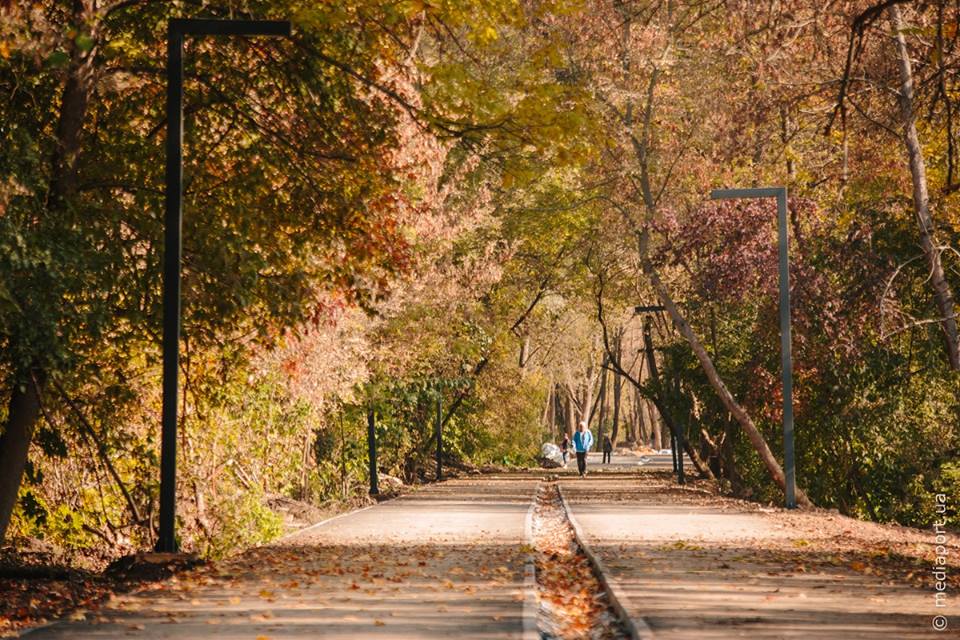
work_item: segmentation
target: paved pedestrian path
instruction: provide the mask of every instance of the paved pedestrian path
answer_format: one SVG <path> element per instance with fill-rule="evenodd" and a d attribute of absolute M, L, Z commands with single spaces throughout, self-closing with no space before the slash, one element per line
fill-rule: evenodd
<path fill-rule="evenodd" d="M 584 478 L 562 478 L 559 484 L 589 546 L 599 555 L 626 602 L 622 602 L 632 618 L 645 620 L 657 640 L 705 640 L 725 638 L 831 640 L 852 639 L 903 640 L 942 637 L 931 629 L 931 621 L 936 613 L 932 592 L 906 585 L 901 581 L 871 573 L 869 559 L 857 560 L 807 550 L 821 534 L 803 524 L 826 516 L 814 514 L 765 513 L 737 502 L 676 489 L 664 474 L 642 474 L 631 477 L 613 477 L 594 474 Z M 854 526 L 878 527 L 843 518 Z"/>
<path fill-rule="evenodd" d="M 629 452 L 623 450 L 612 453 L 610 463 L 602 463 L 602 453 L 595 451 L 589 452 L 587 458 L 587 467 L 588 475 L 600 473 L 613 473 L 618 474 L 651 471 L 668 471 L 672 469 L 672 459 L 670 454 L 663 455 L 649 453 Z M 576 459 L 571 452 L 567 466 L 549 470 L 554 473 L 570 475 L 578 475 Z M 686 474 L 697 475 L 689 457 L 684 456 Z"/>
<path fill-rule="evenodd" d="M 538 483 L 554 471 L 504 474 L 449 481 L 425 487 L 407 496 L 333 519 L 278 542 L 113 599 L 99 608 L 74 613 L 69 619 L 29 633 L 29 639 L 214 638 L 265 640 L 317 638 L 350 639 L 531 638 L 537 607 L 524 568 L 531 551 L 527 518 Z M 955 631 L 937 634 L 930 626 L 935 614 L 933 592 L 911 585 L 910 575 L 894 572 L 904 553 L 930 542 L 920 532 L 861 522 L 833 514 L 787 512 L 720 497 L 696 487 L 678 488 L 671 477 L 669 455 L 638 464 L 626 459 L 608 473 L 592 468 L 586 479 L 560 472 L 558 483 L 585 540 L 604 565 L 616 597 L 640 630 L 659 640 L 714 640 L 730 638 L 827 640 L 944 638 Z M 551 566 L 557 584 L 570 589 L 571 598 L 555 597 L 558 608 L 583 595 L 583 581 Z M 557 562 L 553 552 L 541 554 L 541 562 Z M 951 541 L 950 557 L 960 556 L 960 547 Z M 946 614 L 957 622 L 956 607 Z M 914 572 L 930 573 L 926 564 Z"/>
<path fill-rule="evenodd" d="M 69 620 L 29 633 L 30 640 L 125 638 L 219 638 L 253 640 L 292 638 L 361 639 L 522 638 L 525 597 L 524 567 L 528 552 L 525 523 L 538 478 L 484 479 L 448 481 L 303 531 L 280 543 L 255 549 L 215 566 L 188 573 L 135 594 L 115 598 L 100 610 L 76 614 Z"/>

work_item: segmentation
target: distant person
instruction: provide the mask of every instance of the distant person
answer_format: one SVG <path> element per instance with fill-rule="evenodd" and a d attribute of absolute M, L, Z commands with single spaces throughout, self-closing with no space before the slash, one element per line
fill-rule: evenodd
<path fill-rule="evenodd" d="M 613 447 L 612 442 L 609 436 L 605 435 L 603 439 L 602 449 L 603 451 L 603 464 L 611 463 L 612 451 Z"/>
<path fill-rule="evenodd" d="M 587 428 L 587 422 L 581 421 L 573 437 L 573 443 L 576 456 L 579 475 L 582 477 L 586 475 L 586 463 L 588 451 L 592 448 L 593 442 L 593 438 L 592 434 Z"/>
<path fill-rule="evenodd" d="M 563 463 L 564 466 L 566 466 L 568 457 L 568 453 L 570 445 L 570 440 L 567 434 L 565 434 L 561 443 L 561 448 Z"/>

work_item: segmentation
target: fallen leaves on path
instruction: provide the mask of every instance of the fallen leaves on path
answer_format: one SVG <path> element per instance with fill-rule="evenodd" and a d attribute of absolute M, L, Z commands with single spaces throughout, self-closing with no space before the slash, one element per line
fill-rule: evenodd
<path fill-rule="evenodd" d="M 618 639 L 627 637 L 610 607 L 607 595 L 600 584 L 588 560 L 576 543 L 573 530 L 567 519 L 555 485 L 544 485 L 538 493 L 534 515 L 533 528 L 537 581 L 540 610 L 538 621 L 542 637 L 561 639 Z"/>

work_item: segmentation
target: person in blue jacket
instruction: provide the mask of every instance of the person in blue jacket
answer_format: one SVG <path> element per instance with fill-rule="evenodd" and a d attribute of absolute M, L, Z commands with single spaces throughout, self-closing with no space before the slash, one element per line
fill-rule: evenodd
<path fill-rule="evenodd" d="M 578 425 L 577 431 L 574 434 L 573 441 L 577 462 L 578 470 L 581 477 L 586 475 L 586 463 L 588 451 L 592 448 L 593 442 L 593 438 L 592 433 L 588 430 L 586 421 L 581 421 Z"/>

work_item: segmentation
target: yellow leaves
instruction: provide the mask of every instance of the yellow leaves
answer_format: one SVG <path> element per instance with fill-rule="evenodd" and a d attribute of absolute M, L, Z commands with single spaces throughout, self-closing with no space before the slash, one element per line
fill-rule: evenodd
<path fill-rule="evenodd" d="M 686 541 L 681 539 L 674 542 L 668 545 L 662 547 L 663 550 L 685 550 L 698 551 L 703 550 L 703 547 L 701 546 L 689 543 Z"/>
<path fill-rule="evenodd" d="M 416 16 L 430 8 L 429 4 L 421 0 L 408 0 L 399 4 L 399 9 L 406 17 L 411 18 Z"/>
<path fill-rule="evenodd" d="M 480 44 L 488 44 L 498 39 L 498 32 L 492 26 L 488 26 L 482 30 L 478 36 L 478 40 Z"/>
<path fill-rule="evenodd" d="M 10 51 L 8 43 L 5 41 L 0 41 L 0 57 L 3 57 L 5 59 L 9 59 L 10 55 Z"/>

